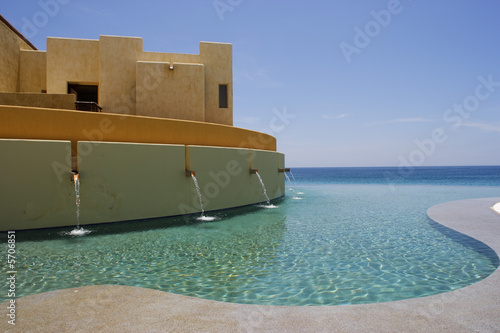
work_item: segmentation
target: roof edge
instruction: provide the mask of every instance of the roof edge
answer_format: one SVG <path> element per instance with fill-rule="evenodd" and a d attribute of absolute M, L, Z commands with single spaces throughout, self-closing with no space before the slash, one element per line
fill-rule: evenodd
<path fill-rule="evenodd" d="M 0 21 L 2 22 L 24 41 L 29 46 L 34 50 L 38 50 L 30 41 L 11 24 L 0 14 Z"/>

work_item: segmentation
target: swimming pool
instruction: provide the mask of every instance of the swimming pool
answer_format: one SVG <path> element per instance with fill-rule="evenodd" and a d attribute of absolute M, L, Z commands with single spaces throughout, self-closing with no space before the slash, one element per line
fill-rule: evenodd
<path fill-rule="evenodd" d="M 218 217 L 214 222 L 199 223 L 194 216 L 140 221 L 86 227 L 93 232 L 84 237 L 71 237 L 64 234 L 72 229 L 57 229 L 16 233 L 18 262 L 17 297 L 51 290 L 89 285 L 114 284 L 144 287 L 196 297 L 229 302 L 276 305 L 331 305 L 381 302 L 432 295 L 464 287 L 487 277 L 498 267 L 498 257 L 490 248 L 475 240 L 435 224 L 426 215 L 427 208 L 442 202 L 471 198 L 498 196 L 498 186 L 471 186 L 415 184 L 405 185 L 336 183 L 329 181 L 312 181 L 306 170 L 294 171 L 297 182 L 287 183 L 287 197 L 274 203 L 278 208 L 270 209 L 254 206 L 209 214 Z M 7 248 L 2 234 L 2 251 Z"/>

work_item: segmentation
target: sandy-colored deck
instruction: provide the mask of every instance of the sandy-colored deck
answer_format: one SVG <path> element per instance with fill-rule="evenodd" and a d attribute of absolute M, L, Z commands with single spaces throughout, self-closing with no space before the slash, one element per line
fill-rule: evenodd
<path fill-rule="evenodd" d="M 5 332 L 455 332 L 500 332 L 500 269 L 492 274 L 478 283 L 455 291 L 433 296 L 376 304 L 344 306 L 318 306 L 300 307 L 245 305 L 212 301 L 172 294 L 155 290 L 121 286 L 93 286 L 53 291 L 21 298 L 16 301 L 16 326 L 7 324 L 6 303 L 1 304 L 4 313 L 0 318 L 0 331 Z M 430 208 L 427 213 L 433 220 L 482 241 L 500 254 L 500 216 L 491 208 L 500 198 L 488 198 L 444 203 Z"/>

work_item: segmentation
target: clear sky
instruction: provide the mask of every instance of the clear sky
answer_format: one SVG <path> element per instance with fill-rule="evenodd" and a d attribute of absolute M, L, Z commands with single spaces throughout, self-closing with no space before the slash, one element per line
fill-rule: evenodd
<path fill-rule="evenodd" d="M 270 133 L 278 139 L 278 150 L 285 153 L 288 167 L 320 166 L 479 165 L 500 165 L 500 0 L 407 0 L 305 1 L 211 0 L 155 1 L 53 0 L 0 2 L 0 13 L 41 50 L 45 50 L 47 36 L 96 39 L 101 35 L 139 36 L 143 38 L 145 51 L 184 53 L 198 53 L 198 41 L 227 42 L 233 44 L 234 126 Z"/>

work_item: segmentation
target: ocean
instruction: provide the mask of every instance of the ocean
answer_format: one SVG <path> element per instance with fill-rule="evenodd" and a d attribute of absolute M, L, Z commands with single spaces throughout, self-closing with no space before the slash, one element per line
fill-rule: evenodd
<path fill-rule="evenodd" d="M 318 184 L 373 184 L 393 186 L 394 185 L 446 185 L 469 186 L 500 186 L 500 166 L 447 166 L 443 167 L 349 167 L 327 168 L 292 168 L 291 171 L 297 178 L 298 184 L 307 185 Z"/>

